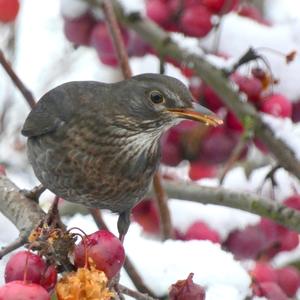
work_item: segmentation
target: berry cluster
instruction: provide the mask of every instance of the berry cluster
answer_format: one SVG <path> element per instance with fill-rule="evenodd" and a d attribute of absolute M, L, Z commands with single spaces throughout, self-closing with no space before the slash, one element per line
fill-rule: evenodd
<path fill-rule="evenodd" d="M 20 251 L 10 257 L 5 269 L 5 280 L 6 284 L 0 288 L 0 300 L 26 300 L 30 299 L 35 300 L 50 300 L 50 296 L 56 286 L 57 280 L 57 270 L 53 264 L 48 265 L 42 257 L 30 251 Z M 74 253 L 75 269 L 92 267 L 105 273 L 106 277 L 110 279 L 120 271 L 125 259 L 125 252 L 122 244 L 114 235 L 104 230 L 100 230 L 85 237 L 79 244 L 75 246 Z"/>
<path fill-rule="evenodd" d="M 187 241 L 190 240 L 208 240 L 214 243 L 221 244 L 224 249 L 233 253 L 236 259 L 242 260 L 251 259 L 256 261 L 256 265 L 250 273 L 253 279 L 253 291 L 255 295 L 268 297 L 271 295 L 285 295 L 280 299 L 284 300 L 290 297 L 294 297 L 300 285 L 300 274 L 298 270 L 292 267 L 285 267 L 276 270 L 270 266 L 269 261 L 277 254 L 284 251 L 291 251 L 299 246 L 299 236 L 297 232 L 288 229 L 266 218 L 262 218 L 257 225 L 250 225 L 242 230 L 235 230 L 229 234 L 226 240 L 222 241 L 221 237 L 217 231 L 211 228 L 204 222 L 200 220 L 196 221 L 183 233 L 175 228 L 174 233 L 176 239 Z M 140 224 L 145 232 L 152 235 L 159 235 L 160 231 L 159 215 L 153 199 L 143 199 L 133 210 L 132 219 L 136 222 Z M 296 194 L 285 199 L 283 203 L 287 206 L 300 211 L 300 195 Z M 191 282 L 191 278 L 186 281 L 179 281 L 186 283 Z M 173 298 L 176 299 L 189 299 L 187 298 Z M 177 288 L 173 292 L 178 292 Z M 273 300 L 278 298 L 269 298 Z"/>
<path fill-rule="evenodd" d="M 104 64 L 114 67 L 118 65 L 118 61 L 108 27 L 100 16 L 95 16 L 91 10 L 87 8 L 79 12 L 79 14 L 70 16 L 64 16 L 64 33 L 68 40 L 77 46 L 86 46 L 93 47 L 96 51 L 101 62 Z M 128 56 L 143 56 L 151 49 L 138 36 L 137 34 L 122 27 L 121 32 L 124 44 L 127 50 Z"/>
<path fill-rule="evenodd" d="M 261 297 L 265 297 L 269 299 L 279 299 L 286 300 L 290 297 L 295 297 L 297 291 L 300 286 L 300 272 L 294 267 L 290 266 L 276 269 L 266 262 L 257 262 L 254 267 L 250 272 L 253 280 L 253 288 L 254 294 Z"/>
<path fill-rule="evenodd" d="M 12 22 L 16 19 L 19 9 L 19 0 L 0 0 L 0 24 L 1 22 L 4 23 Z"/>
<path fill-rule="evenodd" d="M 148 17 L 160 25 L 166 30 L 171 31 L 181 32 L 189 36 L 201 38 L 206 36 L 211 31 L 213 27 L 212 19 L 213 15 L 220 15 L 225 14 L 237 7 L 239 0 L 204 0 L 200 1 L 188 0 L 147 0 L 146 11 Z"/>

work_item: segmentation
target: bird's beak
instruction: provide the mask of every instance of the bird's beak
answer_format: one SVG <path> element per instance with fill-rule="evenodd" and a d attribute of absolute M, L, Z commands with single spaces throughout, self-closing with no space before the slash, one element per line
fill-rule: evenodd
<path fill-rule="evenodd" d="M 203 106 L 195 102 L 193 102 L 193 107 L 191 108 L 173 108 L 167 110 L 176 116 L 176 117 L 193 120 L 196 121 L 201 122 L 208 126 L 213 126 L 215 127 L 223 124 L 223 121 L 218 117 L 211 111 Z"/>

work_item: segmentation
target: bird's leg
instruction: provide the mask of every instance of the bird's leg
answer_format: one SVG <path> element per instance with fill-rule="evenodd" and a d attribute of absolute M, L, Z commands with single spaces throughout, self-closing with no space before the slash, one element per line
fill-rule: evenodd
<path fill-rule="evenodd" d="M 117 225 L 119 234 L 119 238 L 122 243 L 123 243 L 125 236 L 129 228 L 130 224 L 130 210 L 129 210 L 122 212 L 119 216 Z"/>
<path fill-rule="evenodd" d="M 40 195 L 47 189 L 41 184 L 39 185 L 34 187 L 33 189 L 29 190 L 23 189 L 19 191 L 26 197 L 33 200 L 33 201 L 38 202 Z"/>

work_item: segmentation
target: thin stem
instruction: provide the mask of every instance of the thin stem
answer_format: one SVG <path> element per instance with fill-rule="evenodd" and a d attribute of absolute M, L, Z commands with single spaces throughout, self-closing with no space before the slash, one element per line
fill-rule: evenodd
<path fill-rule="evenodd" d="M 120 284 L 118 284 L 118 288 L 120 292 L 131 297 L 135 298 L 137 300 L 157 300 L 157 298 L 154 298 L 146 294 L 141 293 L 137 291 L 132 290 L 127 287 L 124 286 Z"/>
<path fill-rule="evenodd" d="M 0 63 L 3 67 L 15 85 L 19 90 L 22 94 L 31 108 L 33 108 L 35 105 L 35 100 L 32 94 L 26 87 L 17 75 L 11 66 L 11 65 L 5 57 L 1 49 L 0 52 Z"/>
<path fill-rule="evenodd" d="M 168 206 L 167 199 L 167 195 L 165 192 L 163 187 L 162 187 L 160 174 L 158 172 L 154 175 L 153 182 L 153 186 L 156 196 L 156 202 L 158 206 L 158 212 L 159 210 L 161 228 L 162 236 L 164 240 L 172 238 L 172 235 L 173 231 L 170 213 Z"/>
<path fill-rule="evenodd" d="M 227 174 L 233 166 L 239 159 L 248 141 L 248 140 L 245 136 L 241 136 L 237 144 L 233 150 L 229 158 L 225 164 L 223 169 L 221 173 L 220 180 L 220 184 L 222 184 Z"/>
<path fill-rule="evenodd" d="M 95 222 L 99 229 L 101 229 L 109 231 L 109 230 L 103 219 L 102 214 L 100 210 L 96 208 L 91 208 L 93 209 L 89 209 L 90 212 Z"/>
<path fill-rule="evenodd" d="M 107 24 L 109 27 L 111 34 L 111 38 L 112 38 L 116 53 L 117 54 L 119 63 L 125 79 L 127 79 L 131 78 L 132 74 L 129 62 L 127 53 L 122 36 L 121 31 L 119 26 L 110 0 L 104 0 L 102 5 L 104 13 L 106 18 Z"/>

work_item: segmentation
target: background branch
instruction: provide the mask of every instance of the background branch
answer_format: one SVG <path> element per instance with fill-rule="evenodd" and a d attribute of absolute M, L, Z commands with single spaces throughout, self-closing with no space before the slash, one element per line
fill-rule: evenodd
<path fill-rule="evenodd" d="M 3 67 L 15 85 L 19 90 L 22 94 L 31 108 L 33 108 L 35 104 L 35 100 L 30 90 L 29 91 L 17 75 L 12 68 L 10 63 L 9 62 L 5 57 L 4 54 L 0 48 L 0 63 Z"/>
<path fill-rule="evenodd" d="M 222 188 L 216 188 L 200 186 L 197 184 L 178 181 L 168 181 L 164 180 L 163 186 L 169 197 L 172 198 L 196 202 L 204 204 L 213 204 L 238 209 L 259 215 L 259 216 L 268 218 L 290 229 L 300 232 L 300 213 L 297 211 L 281 204 L 270 199 L 258 196 L 257 195 L 243 192 L 237 192 Z"/>
<path fill-rule="evenodd" d="M 221 97 L 224 102 L 237 116 L 243 123 L 246 122 L 251 124 L 252 129 L 257 137 L 264 141 L 268 148 L 275 157 L 280 165 L 300 179 L 300 164 L 292 150 L 281 140 L 275 137 L 273 132 L 268 125 L 264 123 L 260 115 L 251 104 L 245 102 L 233 86 L 232 82 L 225 76 L 224 72 L 211 64 L 205 59 L 205 55 L 201 56 L 193 53 L 181 47 L 171 39 L 170 35 L 150 20 L 142 17 L 138 13 L 133 13 L 126 15 L 118 3 L 114 1 L 118 18 L 124 25 L 134 30 L 147 42 L 153 47 L 160 57 L 170 57 L 181 63 L 188 66 L 206 83 L 213 88 L 216 93 Z"/>

